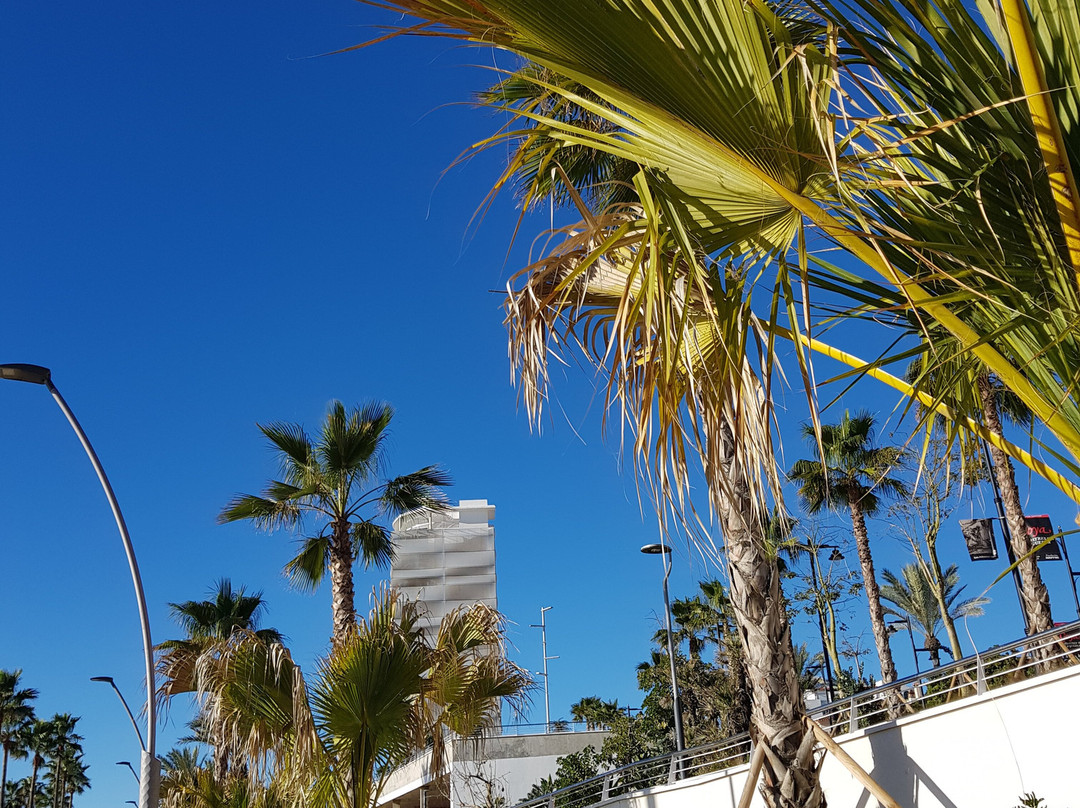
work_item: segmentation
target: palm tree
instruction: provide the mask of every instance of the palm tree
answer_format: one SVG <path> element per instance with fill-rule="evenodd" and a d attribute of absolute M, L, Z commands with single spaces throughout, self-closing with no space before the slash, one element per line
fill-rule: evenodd
<path fill-rule="evenodd" d="M 376 599 L 371 611 L 319 666 L 316 680 L 309 690 L 284 648 L 249 641 L 239 648 L 233 664 L 200 681 L 200 688 L 214 696 L 209 702 L 213 720 L 236 735 L 230 742 L 243 747 L 253 769 L 266 770 L 279 792 L 300 803 L 373 808 L 388 774 L 409 755 L 430 745 L 434 754 L 433 770 L 440 767 L 447 731 L 466 738 L 499 722 L 501 701 L 519 702 L 531 681 L 526 672 L 504 658 L 504 620 L 491 608 L 481 604 L 445 616 L 434 639 L 422 628 L 420 607 L 386 589 Z"/>
<path fill-rule="evenodd" d="M 757 728 L 777 757 L 766 756 L 766 795 L 772 805 L 809 805 L 819 798 L 813 766 L 797 760 L 799 720 L 789 636 L 773 613 L 779 590 L 749 514 L 766 500 L 756 486 L 772 456 L 748 433 L 767 421 L 767 396 L 739 395 L 749 332 L 761 338 L 761 352 L 771 359 L 774 338 L 793 339 L 806 390 L 814 390 L 806 349 L 828 352 L 880 379 L 889 374 L 814 339 L 791 277 L 836 290 L 841 277 L 856 278 L 859 305 L 873 309 L 877 288 L 896 289 L 920 321 L 939 323 L 1022 397 L 1074 457 L 1080 457 L 1080 409 L 1071 393 L 1080 337 L 1074 318 L 1080 249 L 1071 249 L 1079 190 L 1066 169 L 1080 161 L 1075 152 L 1043 148 L 1033 133 L 1063 131 L 1056 143 L 1077 142 L 1077 58 L 1059 44 L 1074 15 L 1057 13 L 1053 0 L 1032 0 L 1038 22 L 1033 39 L 1004 33 L 996 43 L 963 4 L 876 3 L 871 0 L 818 4 L 827 24 L 788 4 L 629 0 L 586 5 L 574 0 L 398 0 L 388 5 L 422 19 L 416 28 L 508 50 L 545 66 L 545 103 L 495 101 L 533 122 L 490 139 L 516 138 L 522 145 L 497 187 L 521 176 L 558 177 L 564 150 L 589 148 L 630 165 L 633 203 L 599 212 L 580 202 L 582 223 L 568 229 L 511 299 L 511 325 L 528 385 L 546 381 L 541 355 L 549 344 L 581 344 L 608 364 L 612 396 L 637 429 L 634 449 L 653 466 L 653 482 L 681 507 L 687 507 L 686 450 L 700 454 L 728 552 L 735 608 L 753 672 L 782 671 L 778 693 L 757 692 Z M 864 263 L 868 276 L 809 263 L 810 229 Z M 694 308 L 722 339 L 726 357 L 700 364 Z M 769 317 L 756 320 L 745 305 L 746 274 L 774 290 Z M 864 123 L 850 114 L 852 93 L 863 94 L 876 114 Z M 1038 86 L 1021 83 L 1013 62 L 1032 57 L 1047 69 L 1023 70 Z M 528 204 L 546 196 L 544 181 L 518 183 Z M 883 82 L 859 80 L 865 59 L 885 77 Z M 1008 0 L 1011 20 L 1028 19 L 1018 0 Z M 712 378 L 688 377 L 687 366 L 707 366 Z M 732 271 L 710 259 L 745 258 Z M 560 100 L 593 113 L 579 119 Z M 604 277 L 611 263 L 625 270 L 618 277 Z M 1075 497 L 1077 488 L 1058 476 L 1057 482 Z M 1020 85 L 1030 103 L 1013 104 Z M 579 205 L 571 180 L 566 197 Z M 581 326 L 576 335 L 559 317 Z M 589 297 L 606 285 L 607 297 Z"/>
<path fill-rule="evenodd" d="M 916 563 L 903 566 L 900 578 L 886 568 L 882 573 L 887 585 L 881 587 L 881 597 L 893 604 L 896 608 L 885 608 L 888 613 L 901 617 L 906 616 L 919 628 L 924 637 L 924 647 L 927 651 L 934 667 L 940 666 L 940 650 L 948 650 L 937 638 L 936 633 L 943 623 L 936 595 L 921 566 Z M 943 582 L 947 614 L 954 620 L 983 615 L 983 606 L 990 600 L 982 596 L 955 603 L 965 587 L 959 585 L 958 567 L 951 564 L 944 573 Z"/>
<path fill-rule="evenodd" d="M 39 694 L 34 688 L 20 688 L 21 670 L 8 671 L 0 669 L 0 745 L 2 745 L 2 769 L 0 769 L 0 808 L 4 808 L 6 799 L 7 770 L 9 757 L 22 758 L 26 756 L 24 744 L 26 727 L 33 719 L 34 711 L 31 703 Z"/>
<path fill-rule="evenodd" d="M 80 771 L 82 751 L 81 743 L 84 738 L 74 731 L 79 718 L 66 713 L 54 714 L 50 722 L 49 740 L 47 754 L 48 772 L 52 782 L 52 791 L 51 802 L 52 808 L 64 808 L 63 802 L 66 797 L 65 782 L 68 775 Z"/>
<path fill-rule="evenodd" d="M 259 619 L 266 606 L 261 591 L 248 595 L 243 587 L 234 591 L 229 579 L 221 578 L 211 592 L 211 600 L 169 603 L 174 619 L 186 632 L 185 639 L 164 641 L 155 647 L 158 652 L 157 668 L 160 679 L 158 698 L 166 700 L 183 693 L 195 693 L 199 688 L 199 674 L 205 667 L 227 664 L 232 646 L 237 640 L 249 638 L 269 645 L 282 643 L 282 635 L 274 628 L 259 628 Z M 228 773 L 230 751 L 225 743 L 222 727 L 206 727 L 214 749 L 213 774 L 217 780 L 224 781 Z"/>
<path fill-rule="evenodd" d="M 604 701 L 598 696 L 583 697 L 577 702 L 571 705 L 571 717 L 576 722 L 584 722 L 588 731 L 607 727 L 621 714 L 617 701 Z"/>
<path fill-rule="evenodd" d="M 299 553 L 284 567 L 294 584 L 315 589 L 329 569 L 332 587 L 333 642 L 344 643 L 356 621 L 352 564 L 358 556 L 366 566 L 388 564 L 393 554 L 389 529 L 373 520 L 425 509 L 439 509 L 446 506 L 441 489 L 451 483 L 449 476 L 437 466 L 427 466 L 417 471 L 375 484 L 383 466 L 393 410 L 388 404 L 372 403 L 347 411 L 340 402 L 333 402 L 316 440 L 311 439 L 300 424 L 278 423 L 257 426 L 278 454 L 284 480 L 271 480 L 262 496 L 237 495 L 218 516 L 219 523 L 250 519 L 258 527 L 272 530 L 283 527 L 298 529 L 305 514 L 323 522 L 318 532 L 301 539 Z M 375 511 L 373 516 L 362 516 L 363 511 Z"/>
<path fill-rule="evenodd" d="M 54 722 L 35 719 L 29 727 L 26 745 L 28 752 L 32 755 L 31 766 L 31 775 L 29 779 L 29 795 L 34 795 L 36 800 L 39 786 L 38 777 L 41 768 L 46 762 L 46 755 L 52 747 L 55 728 Z M 35 808 L 28 801 L 24 808 Z"/>
<path fill-rule="evenodd" d="M 810 515 L 824 508 L 849 511 L 870 613 L 871 622 L 884 682 L 896 680 L 896 669 L 893 661 L 865 521 L 877 512 L 881 496 L 907 496 L 907 486 L 898 479 L 888 476 L 889 472 L 901 459 L 901 450 L 893 447 L 873 447 L 874 417 L 867 413 L 859 413 L 854 418 L 847 411 L 839 424 L 820 426 L 821 460 L 798 460 L 789 472 L 790 479 L 799 485 L 799 493 Z M 813 427 L 804 427 L 804 436 L 812 446 L 818 446 Z"/>

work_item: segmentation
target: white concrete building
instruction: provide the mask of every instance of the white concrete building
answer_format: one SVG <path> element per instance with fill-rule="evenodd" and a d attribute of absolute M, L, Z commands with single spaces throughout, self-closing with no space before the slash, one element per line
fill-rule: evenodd
<path fill-rule="evenodd" d="M 397 518 L 393 524 L 394 559 L 391 571 L 391 584 L 411 599 L 422 601 L 427 609 L 427 629 L 435 631 L 444 616 L 457 608 L 481 602 L 497 609 L 495 557 L 494 506 L 482 499 L 460 501 L 457 506 L 444 511 L 405 515 Z"/>

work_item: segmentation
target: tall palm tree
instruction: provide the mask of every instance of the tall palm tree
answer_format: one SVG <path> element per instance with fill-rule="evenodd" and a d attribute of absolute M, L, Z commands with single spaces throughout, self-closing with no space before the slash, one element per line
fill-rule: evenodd
<path fill-rule="evenodd" d="M 36 800 L 39 786 L 38 778 L 41 768 L 46 762 L 46 755 L 52 747 L 55 728 L 54 722 L 35 719 L 30 726 L 27 736 L 26 744 L 28 752 L 32 755 L 31 762 L 31 775 L 29 779 L 29 795 L 33 795 Z M 28 801 L 24 808 L 35 808 Z"/>
<path fill-rule="evenodd" d="M 446 504 L 441 489 L 451 483 L 449 476 L 437 466 L 428 466 L 409 474 L 378 482 L 383 468 L 393 410 L 387 403 L 371 403 L 348 411 L 340 402 L 333 402 L 316 439 L 311 439 L 300 424 L 276 423 L 258 426 L 279 456 L 283 480 L 271 480 L 262 496 L 237 495 L 218 516 L 219 524 L 248 519 L 262 529 L 300 528 L 302 517 L 310 516 L 321 522 L 318 532 L 301 538 L 299 553 L 284 567 L 294 584 L 315 589 L 329 569 L 331 581 L 334 643 L 344 642 L 355 624 L 353 565 L 358 556 L 365 565 L 386 566 L 393 556 L 389 529 L 374 520 L 419 510 L 444 508 Z"/>
<path fill-rule="evenodd" d="M 1061 144 L 1078 142 L 1080 68 L 1074 15 L 1057 13 L 1054 0 L 1033 0 L 1035 36 L 1027 37 L 973 20 L 966 4 L 879 3 L 871 0 L 817 4 L 825 21 L 789 4 L 630 0 L 585 5 L 575 0 L 399 0 L 386 5 L 417 16 L 425 23 L 408 30 L 441 33 L 529 58 L 558 77 L 537 79 L 554 101 L 518 108 L 514 101 L 496 102 L 533 122 L 490 139 L 516 138 L 523 145 L 497 186 L 510 185 L 522 169 L 542 178 L 559 171 L 561 149 L 587 147 L 630 165 L 634 204 L 601 215 L 582 204 L 582 219 L 532 272 L 561 261 L 566 274 L 529 285 L 512 299 L 511 322 L 528 382 L 546 380 L 540 355 L 550 340 L 574 345 L 574 337 L 609 363 L 624 412 L 639 428 L 634 449 L 653 466 L 655 484 L 685 507 L 685 439 L 702 457 L 733 575 L 732 594 L 751 667 L 782 672 L 784 694 L 759 692 L 757 724 L 775 756 L 766 756 L 766 795 L 772 805 L 815 805 L 820 798 L 813 767 L 795 759 L 799 713 L 786 694 L 797 691 L 788 636 L 765 611 L 777 599 L 769 559 L 747 514 L 764 499 L 754 487 L 760 468 L 747 460 L 743 415 L 758 408 L 758 398 L 689 392 L 683 369 L 696 361 L 689 311 L 700 304 L 720 327 L 728 358 L 745 356 L 747 331 L 754 331 L 770 358 L 774 339 L 792 338 L 807 391 L 814 389 L 806 349 L 828 352 L 880 379 L 889 375 L 815 339 L 796 289 L 814 282 L 831 289 L 853 270 L 830 269 L 817 281 L 809 261 L 812 229 L 859 260 L 859 303 L 874 309 L 875 287 L 900 290 L 902 307 L 925 322 L 938 322 L 1022 397 L 1075 458 L 1080 457 L 1080 408 L 1071 393 L 1080 337 L 1075 319 L 1080 244 L 1071 249 L 1079 190 L 1069 170 L 1080 158 Z M 776 292 L 767 318 L 731 317 L 740 310 L 715 264 L 696 256 L 746 259 L 741 267 Z M 740 392 L 722 363 L 706 387 Z M 876 113 L 865 122 L 854 117 L 849 99 L 858 92 Z M 614 284 L 597 268 L 620 257 L 628 271 Z M 568 312 L 584 321 L 578 336 L 553 326 Z M 524 186 L 527 203 L 546 196 L 542 182 Z M 1011 21 L 1028 19 L 1021 2 L 1008 0 Z M 603 305 L 587 297 L 607 280 L 610 293 Z M 589 110 L 593 117 L 575 118 L 560 100 Z M 886 80 L 861 81 L 865 61 Z M 754 401 L 722 412 L 715 401 Z M 984 223 L 1008 236 L 988 243 Z M 1034 132 L 1064 133 L 1046 146 Z M 1012 103 L 1022 86 L 1029 105 Z M 1077 497 L 1076 487 L 1057 477 L 1064 490 Z M 1047 69 L 1027 70 L 1033 58 Z"/>
<path fill-rule="evenodd" d="M 66 797 L 65 782 L 68 775 L 77 771 L 81 765 L 82 748 L 81 744 L 83 737 L 74 731 L 79 719 L 67 713 L 54 714 L 50 721 L 49 744 L 47 755 L 48 773 L 52 782 L 51 808 L 64 808 L 63 802 Z"/>
<path fill-rule="evenodd" d="M 839 424 L 820 426 L 820 460 L 797 460 L 787 475 L 797 486 L 808 513 L 814 514 L 825 508 L 836 511 L 847 510 L 850 514 L 878 656 L 884 682 L 896 680 L 896 671 L 891 652 L 865 519 L 877 513 L 881 496 L 907 496 L 907 485 L 888 474 L 901 458 L 901 450 L 894 447 L 874 447 L 873 442 L 874 417 L 867 413 L 860 413 L 853 417 L 847 411 Z M 807 425 L 803 434 L 811 446 L 818 447 L 816 431 Z"/>
<path fill-rule="evenodd" d="M 5 792 L 9 756 L 20 758 L 25 756 L 23 741 L 27 725 L 33 720 L 34 712 L 31 702 L 37 697 L 38 693 L 36 689 L 20 687 L 21 670 L 8 671 L 0 669 L 0 745 L 2 745 L 2 768 L 0 768 L 0 808 L 4 808 L 6 799 Z"/>
<path fill-rule="evenodd" d="M 888 613 L 909 618 L 913 624 L 919 628 L 924 637 L 924 645 L 935 668 L 940 664 L 940 650 L 949 650 L 936 638 L 937 630 L 944 624 L 935 592 L 922 567 L 916 563 L 903 566 L 899 577 L 887 569 L 883 570 L 883 577 L 887 583 L 881 587 L 881 597 L 896 608 L 885 608 Z M 956 602 L 965 587 L 959 585 L 958 567 L 951 564 L 945 571 L 943 581 L 947 614 L 954 620 L 969 617 L 982 616 L 983 607 L 990 599 L 981 596 Z"/>
<path fill-rule="evenodd" d="M 221 578 L 211 592 L 211 600 L 169 603 L 174 619 L 187 633 L 184 639 L 164 641 L 155 647 L 158 652 L 157 667 L 159 677 L 158 697 L 164 701 L 182 693 L 195 693 L 199 688 L 199 674 L 205 667 L 227 664 L 233 644 L 240 639 L 249 638 L 267 644 L 280 644 L 283 636 L 274 628 L 259 628 L 259 620 L 266 605 L 261 592 L 247 594 L 244 588 L 235 591 L 229 579 Z M 214 749 L 213 774 L 221 782 L 228 774 L 230 751 L 225 743 L 223 728 L 206 727 Z"/>

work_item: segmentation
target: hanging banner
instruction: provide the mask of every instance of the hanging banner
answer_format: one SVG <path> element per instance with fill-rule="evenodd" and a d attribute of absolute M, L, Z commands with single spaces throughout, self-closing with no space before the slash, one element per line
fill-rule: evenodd
<path fill-rule="evenodd" d="M 1026 531 L 1033 545 L 1037 545 L 1056 533 L 1048 515 L 1025 516 Z M 1035 553 L 1035 561 L 1058 561 L 1062 560 L 1061 550 L 1058 544 L 1058 540 L 1054 539 Z"/>
<path fill-rule="evenodd" d="M 960 520 L 960 525 L 970 557 L 972 561 L 989 560 L 996 560 L 998 557 L 992 519 L 971 519 L 969 520 Z"/>

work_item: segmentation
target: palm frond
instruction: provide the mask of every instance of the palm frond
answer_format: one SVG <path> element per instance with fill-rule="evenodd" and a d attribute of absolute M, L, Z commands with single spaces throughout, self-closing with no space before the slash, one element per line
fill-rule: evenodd
<path fill-rule="evenodd" d="M 314 591 L 321 583 L 326 571 L 330 545 L 330 539 L 324 535 L 318 535 L 301 539 L 299 543 L 300 548 L 295 557 L 286 564 L 285 572 L 292 585 L 304 591 Z"/>

